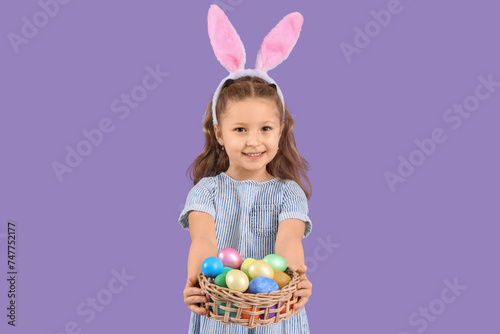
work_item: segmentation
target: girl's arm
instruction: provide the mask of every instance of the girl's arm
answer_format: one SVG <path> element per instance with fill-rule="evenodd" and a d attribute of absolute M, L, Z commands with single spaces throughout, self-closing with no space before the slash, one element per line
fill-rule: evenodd
<path fill-rule="evenodd" d="M 188 280 L 191 278 L 197 278 L 198 273 L 201 271 L 201 267 L 203 262 L 207 257 L 216 256 L 218 252 L 215 229 L 215 224 L 213 216 L 207 213 L 199 211 L 191 211 L 188 216 L 189 222 L 189 229 L 191 237 L 191 245 L 188 260 Z"/>
<path fill-rule="evenodd" d="M 191 236 L 191 245 L 188 260 L 188 274 L 186 284 L 183 293 L 184 297 L 184 301 L 190 310 L 199 315 L 206 315 L 206 310 L 203 304 L 207 302 L 207 298 L 199 285 L 197 276 L 201 269 L 203 261 L 208 257 L 213 256 L 217 256 L 217 245 L 215 231 L 215 225 L 213 217 L 208 213 L 196 211 L 191 211 L 188 216 L 189 222 L 189 229 Z"/>
<path fill-rule="evenodd" d="M 283 257 L 287 262 L 288 266 L 294 270 L 297 270 L 299 266 L 304 264 L 304 253 L 302 244 L 302 240 L 305 229 L 305 222 L 298 219 L 286 219 L 280 223 L 278 230 L 275 246 L 275 253 Z"/>
<path fill-rule="evenodd" d="M 298 313 L 307 302 L 312 294 L 312 284 L 308 279 L 306 275 L 307 268 L 305 264 L 302 240 L 305 230 L 305 222 L 298 219 L 286 219 L 281 222 L 278 229 L 278 233 L 275 246 L 275 253 L 285 258 L 288 266 L 299 273 L 300 281 L 297 285 L 297 290 L 293 295 L 294 297 L 298 297 L 298 302 L 293 305 L 293 310 L 294 314 Z"/>

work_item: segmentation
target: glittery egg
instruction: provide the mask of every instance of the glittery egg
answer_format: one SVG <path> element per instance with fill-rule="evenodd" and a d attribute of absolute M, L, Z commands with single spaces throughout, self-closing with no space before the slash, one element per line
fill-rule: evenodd
<path fill-rule="evenodd" d="M 214 283 L 215 284 L 221 287 L 227 288 L 226 280 L 227 272 L 224 272 L 220 274 L 215 278 Z"/>
<path fill-rule="evenodd" d="M 255 258 L 248 258 L 243 261 L 243 262 L 240 269 L 241 270 L 249 277 L 250 277 L 248 271 L 249 266 L 254 262 L 258 260 L 254 259 Z"/>
<path fill-rule="evenodd" d="M 274 276 L 273 280 L 276 281 L 279 287 L 279 289 L 281 289 L 285 286 L 291 281 L 291 277 L 287 274 L 283 272 L 278 270 L 274 270 Z"/>
<path fill-rule="evenodd" d="M 226 249 L 222 249 L 218 254 L 218 257 L 222 262 L 225 267 L 229 267 L 235 269 L 240 269 L 243 260 L 240 254 L 235 250 L 231 248 L 224 248 Z"/>
<path fill-rule="evenodd" d="M 274 270 L 271 266 L 271 265 L 266 262 L 262 260 L 258 260 L 252 263 L 251 263 L 248 269 L 249 276 L 252 280 L 253 279 L 257 277 L 267 277 L 271 279 L 273 279 L 274 275 Z"/>
<path fill-rule="evenodd" d="M 214 278 L 221 273 L 222 273 L 223 269 L 223 264 L 221 260 L 219 258 L 215 257 L 209 257 L 203 261 L 202 266 L 202 270 L 203 274 L 207 277 Z"/>
<path fill-rule="evenodd" d="M 273 269 L 276 270 L 284 272 L 287 268 L 287 263 L 285 259 L 281 256 L 276 254 L 269 254 L 263 258 L 263 262 L 264 261 L 270 264 Z"/>
<path fill-rule="evenodd" d="M 270 292 L 279 290 L 279 286 L 273 279 L 266 277 L 259 276 L 261 277 L 256 277 L 250 281 L 248 288 L 248 292 L 256 294 L 259 293 L 268 293 Z"/>
<path fill-rule="evenodd" d="M 247 289 L 249 285 L 249 280 L 246 274 L 240 270 L 236 269 L 233 269 L 226 274 L 226 283 L 228 288 L 234 290 L 241 292 L 245 292 Z"/>

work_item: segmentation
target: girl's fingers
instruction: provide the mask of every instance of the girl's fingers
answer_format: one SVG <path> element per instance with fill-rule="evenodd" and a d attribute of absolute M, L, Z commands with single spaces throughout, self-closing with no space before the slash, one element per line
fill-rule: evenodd
<path fill-rule="evenodd" d="M 203 295 L 205 294 L 203 290 L 199 288 L 194 288 L 194 287 L 192 288 L 186 288 L 184 291 L 184 296 L 187 297 L 195 295 Z"/>
<path fill-rule="evenodd" d="M 193 305 L 189 306 L 189 309 L 196 314 L 201 315 L 206 315 L 206 309 L 204 307 L 200 307 L 196 305 Z"/>
<path fill-rule="evenodd" d="M 294 292 L 293 296 L 296 297 L 309 297 L 311 294 L 311 290 L 307 289 L 302 289 L 295 292 Z"/>
<path fill-rule="evenodd" d="M 206 297 L 202 296 L 190 296 L 192 297 L 188 297 L 185 299 L 185 303 L 189 305 L 197 303 L 205 303 L 209 300 Z"/>
<path fill-rule="evenodd" d="M 297 303 L 293 305 L 293 309 L 294 315 L 301 311 L 302 308 L 307 302 L 312 293 L 312 283 L 306 278 L 305 272 L 307 269 L 304 265 L 298 268 L 301 270 L 297 270 L 302 274 L 300 275 L 301 281 L 297 285 L 297 291 L 294 292 L 293 297 L 298 299 Z"/>
<path fill-rule="evenodd" d="M 296 310 L 300 311 L 300 307 L 301 309 L 307 302 L 309 298 L 307 297 L 301 297 L 297 303 L 293 305 L 294 310 Z"/>
<path fill-rule="evenodd" d="M 312 289 L 312 284 L 309 280 L 305 280 L 300 282 L 299 282 L 297 286 L 297 289 Z"/>
<path fill-rule="evenodd" d="M 207 302 L 207 298 L 203 296 L 193 296 L 192 297 L 188 297 L 185 301 L 188 306 L 189 309 L 196 314 L 201 315 L 206 315 L 206 310 L 203 304 Z"/>
<path fill-rule="evenodd" d="M 293 310 L 293 315 L 297 314 L 298 313 L 299 313 L 302 308 L 303 307 L 297 307 L 299 308 L 294 307 Z"/>
<path fill-rule="evenodd" d="M 306 267 L 303 263 L 303 265 L 300 265 L 297 269 L 297 270 L 299 273 L 299 274 L 303 273 L 301 274 L 305 274 L 307 270 L 307 265 Z"/>
<path fill-rule="evenodd" d="M 186 286 L 197 286 L 199 285 L 198 278 L 196 277 L 190 277 L 187 279 Z"/>

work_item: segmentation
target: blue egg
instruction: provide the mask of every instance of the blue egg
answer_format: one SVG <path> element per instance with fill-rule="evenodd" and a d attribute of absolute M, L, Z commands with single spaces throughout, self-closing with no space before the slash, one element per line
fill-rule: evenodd
<path fill-rule="evenodd" d="M 214 278 L 223 272 L 223 264 L 221 260 L 217 257 L 207 257 L 202 264 L 202 270 L 203 274 L 207 277 Z"/>
<path fill-rule="evenodd" d="M 259 293 L 268 293 L 270 292 L 279 290 L 279 287 L 277 283 L 272 279 L 267 277 L 260 276 L 252 279 L 249 284 L 248 291 L 248 292 L 256 294 Z"/>

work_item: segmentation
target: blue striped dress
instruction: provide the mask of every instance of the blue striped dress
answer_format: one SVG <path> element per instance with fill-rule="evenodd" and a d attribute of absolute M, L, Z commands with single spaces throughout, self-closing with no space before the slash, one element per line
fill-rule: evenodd
<path fill-rule="evenodd" d="M 218 250 L 226 248 L 232 248 L 238 251 L 244 259 L 249 257 L 260 259 L 275 252 L 275 244 L 279 223 L 286 219 L 295 218 L 306 222 L 304 238 L 311 232 L 312 225 L 308 213 L 308 205 L 306 195 L 298 183 L 293 180 L 281 181 L 277 178 L 263 182 L 252 180 L 237 181 L 223 172 L 213 177 L 204 177 L 189 191 L 184 208 L 179 217 L 178 221 L 185 230 L 189 230 L 188 213 L 192 210 L 206 212 L 214 217 Z M 189 333 L 195 334 L 250 333 L 260 334 L 281 333 L 310 333 L 305 306 L 299 313 L 292 317 L 277 324 L 249 329 L 243 326 L 231 324 L 226 325 L 219 321 L 201 316 L 191 312 L 189 327 Z"/>

